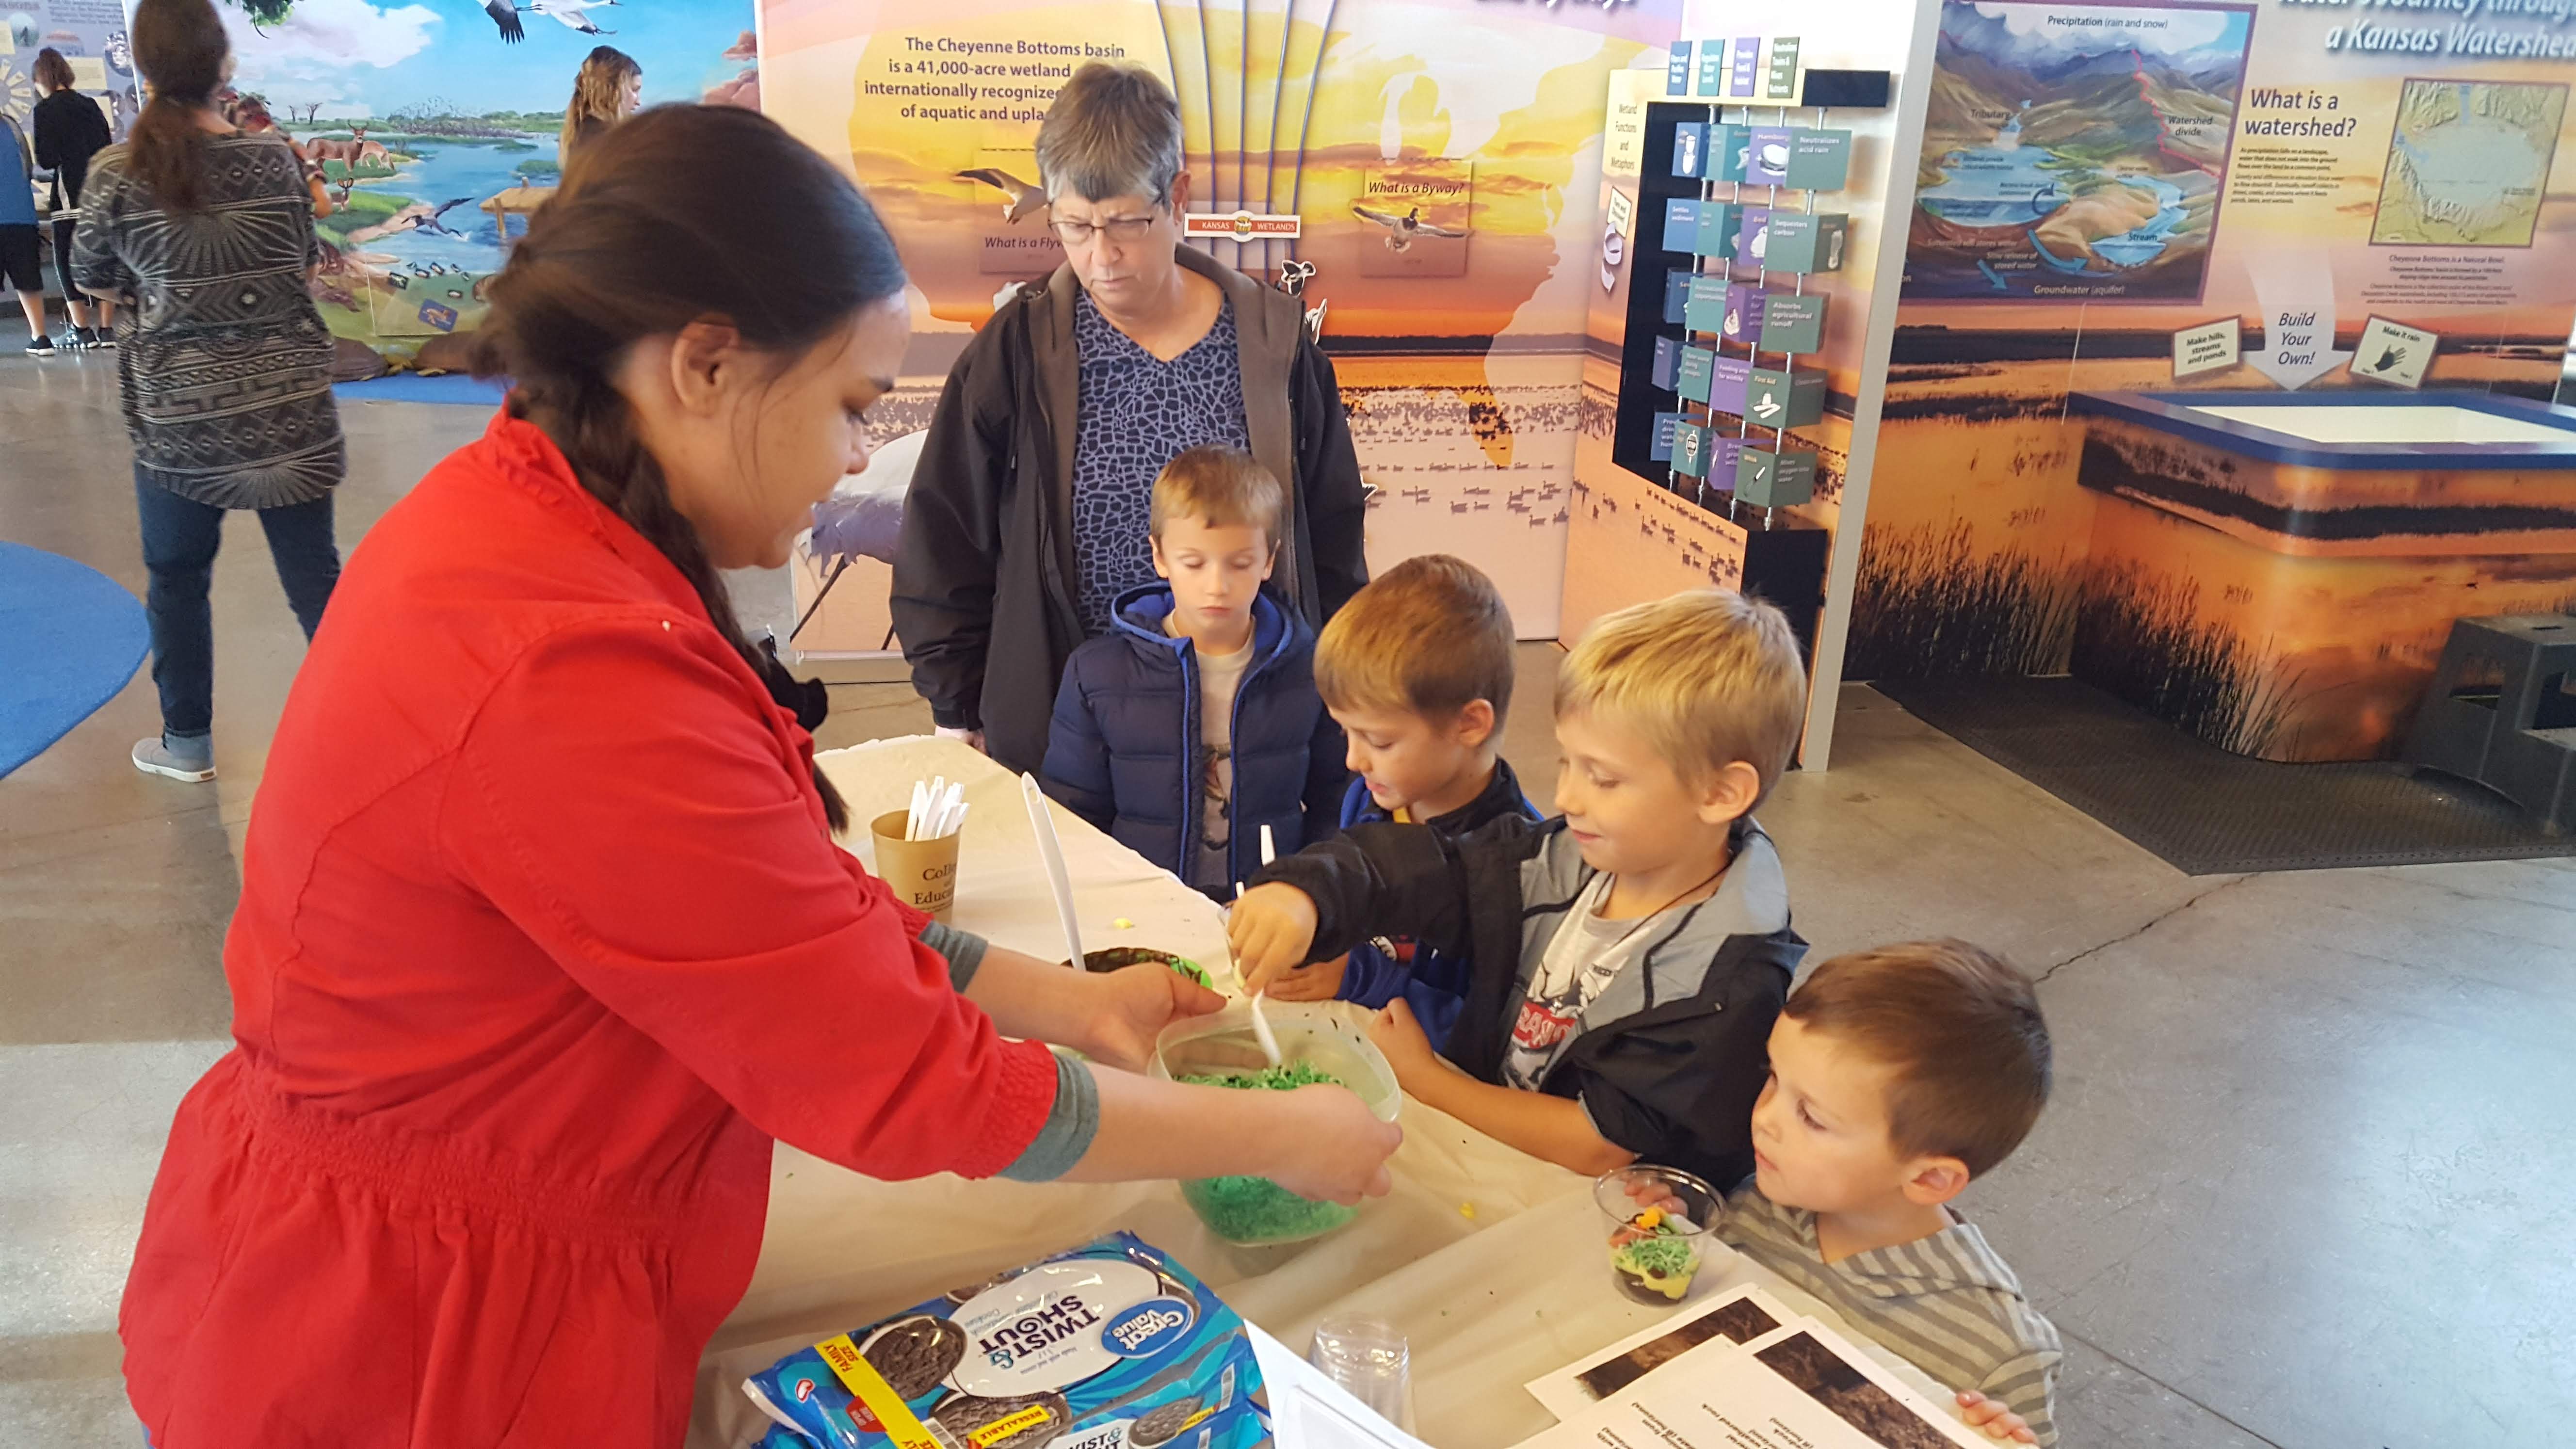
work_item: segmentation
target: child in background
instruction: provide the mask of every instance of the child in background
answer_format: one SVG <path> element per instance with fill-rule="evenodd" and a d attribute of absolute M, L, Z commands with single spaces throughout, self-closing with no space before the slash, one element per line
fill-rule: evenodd
<path fill-rule="evenodd" d="M 2050 1092 L 2051 1045 L 2030 978 L 1983 949 L 1955 940 L 1891 945 L 1825 961 L 1789 997 L 1769 1038 L 1770 1077 L 1752 1116 L 1757 1179 L 1731 1198 L 1716 1235 L 1829 1305 L 1858 1328 L 1959 1393 L 1965 1418 L 1995 1437 L 2054 1444 L 2053 1383 L 2062 1355 L 2060 1338 L 1977 1228 L 1947 1206 L 1969 1182 L 2003 1162 L 2032 1128 Z"/>
<path fill-rule="evenodd" d="M 56 354 L 45 319 L 38 220 L 33 199 L 34 156 L 26 136 L 14 119 L 0 112 L 0 282 L 14 289 L 32 335 L 24 350 L 30 357 L 50 357 Z"/>
<path fill-rule="evenodd" d="M 1446 555 L 1426 555 L 1402 562 L 1363 588 L 1325 625 L 1315 648 L 1315 679 L 1322 699 L 1348 740 L 1347 764 L 1356 775 L 1341 804 L 1340 827 L 1387 821 L 1423 824 L 1447 836 L 1463 835 L 1503 816 L 1541 819 L 1498 749 L 1513 689 L 1515 633 L 1508 610 L 1488 578 L 1468 562 Z M 1269 990 L 1280 1000 L 1346 999 L 1377 1010 L 1401 996 L 1435 1047 L 1445 1043 L 1468 994 L 1466 960 L 1404 939 L 1378 938 L 1354 947 L 1348 955 L 1285 974 Z"/>
<path fill-rule="evenodd" d="M 1646 1157 L 1729 1187 L 1753 1170 L 1750 1112 L 1767 1074 L 1763 1047 L 1805 944 L 1790 928 L 1787 886 L 1776 852 L 1750 814 L 1791 761 L 1805 706 L 1805 672 L 1796 642 L 1778 609 L 1729 591 L 1697 590 L 1610 614 L 1591 627 L 1563 664 L 1556 703 L 1561 818 L 1534 825 L 1511 815 L 1457 839 L 1422 825 L 1368 824 L 1274 864 L 1234 910 L 1229 930 L 1238 965 L 1256 991 L 1300 963 L 1340 954 L 1376 931 L 1407 934 L 1468 959 L 1468 998 L 1441 1060 L 1402 999 L 1384 1008 L 1371 1031 L 1407 1093 L 1518 1149 L 1591 1175 Z"/>
<path fill-rule="evenodd" d="M 1215 447 L 1188 450 L 1166 465 L 1154 486 L 1149 521 L 1155 570 L 1166 582 L 1129 591 L 1115 602 L 1115 630 L 1076 649 L 1060 684 L 1043 772 L 1047 793 L 1093 824 L 1213 897 L 1229 900 L 1260 863 L 1258 833 L 1266 825 L 1281 853 L 1332 832 L 1345 781 L 1342 736 L 1317 695 L 1312 672 L 1314 636 L 1298 611 L 1265 586 L 1277 557 L 1286 498 L 1279 480 L 1245 452 Z"/>

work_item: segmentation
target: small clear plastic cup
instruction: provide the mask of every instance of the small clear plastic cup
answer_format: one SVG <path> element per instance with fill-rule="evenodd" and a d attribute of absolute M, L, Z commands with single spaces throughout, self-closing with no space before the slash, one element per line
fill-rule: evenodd
<path fill-rule="evenodd" d="M 1615 1282 L 1625 1295 L 1641 1303 L 1668 1308 L 1686 1297 L 1711 1240 L 1723 1199 L 1704 1181 L 1679 1169 L 1639 1164 L 1605 1173 L 1596 1182 L 1593 1197 L 1607 1220 L 1609 1259 Z"/>
<path fill-rule="evenodd" d="M 1318 1322 L 1308 1357 L 1311 1364 L 1373 1411 L 1409 1434 L 1417 1432 L 1407 1336 L 1384 1320 L 1362 1315 L 1340 1315 Z"/>

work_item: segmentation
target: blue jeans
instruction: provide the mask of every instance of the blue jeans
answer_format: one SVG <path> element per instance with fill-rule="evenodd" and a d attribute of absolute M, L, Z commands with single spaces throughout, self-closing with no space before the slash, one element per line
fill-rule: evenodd
<path fill-rule="evenodd" d="M 138 465 L 135 477 L 143 557 L 149 574 L 147 609 L 153 653 L 153 676 L 159 695 L 165 736 L 182 739 L 202 738 L 211 732 L 213 649 L 209 588 L 226 510 L 183 498 L 150 481 Z M 309 640 L 316 629 L 340 573 L 330 494 L 311 502 L 257 511 L 287 598 Z"/>

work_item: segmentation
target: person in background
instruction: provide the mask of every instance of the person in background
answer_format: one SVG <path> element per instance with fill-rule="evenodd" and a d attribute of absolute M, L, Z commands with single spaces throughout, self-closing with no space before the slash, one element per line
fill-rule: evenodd
<path fill-rule="evenodd" d="M 1049 793 L 1097 827 L 1216 899 L 1229 900 L 1260 864 L 1259 835 L 1266 828 L 1282 852 L 1331 833 L 1345 775 L 1342 739 L 1314 687 L 1312 630 L 1269 586 L 1278 554 L 1285 491 L 1271 473 L 1241 450 L 1199 447 L 1166 464 L 1154 486 L 1150 524 L 1153 567 L 1166 583 L 1138 587 L 1117 599 L 1116 630 L 1076 649 L 1058 695 L 1043 779 Z"/>
<path fill-rule="evenodd" d="M 119 1319 L 129 1400 L 162 1449 L 681 1448 L 702 1352 L 753 1276 L 778 1138 L 869 1177 L 1106 1181 L 1253 1174 L 1338 1202 L 1384 1192 L 1400 1133 L 1341 1086 L 1259 1093 L 1152 1080 L 1141 1073 L 1160 1030 L 1221 1000 L 1157 964 L 1101 975 L 1064 970 L 914 913 L 833 839 L 849 810 L 754 665 L 718 571 L 783 565 L 817 501 L 869 459 L 867 413 L 893 386 L 910 330 L 898 249 L 850 180 L 768 118 L 734 106 L 662 106 L 608 132 L 534 218 L 494 283 L 472 366 L 512 387 L 484 435 L 443 460 L 372 528 L 281 716 L 242 854 L 242 892 L 224 948 L 235 1045 L 185 1097 L 154 1183 Z"/>
<path fill-rule="evenodd" d="M 318 219 L 330 216 L 336 208 L 330 198 L 328 181 L 320 164 L 313 161 L 301 145 L 277 123 L 261 98 L 240 93 L 229 85 L 218 90 L 214 105 L 224 119 L 247 135 L 272 135 L 285 142 L 303 168 L 308 192 L 312 199 L 314 216 Z"/>
<path fill-rule="evenodd" d="M 1999 1166 L 2027 1136 L 2048 1100 L 2052 1071 L 2052 1046 L 2031 979 L 1999 957 L 1963 941 L 1901 943 L 1833 958 L 1815 967 L 1790 995 L 1768 1039 L 1769 1076 L 1752 1116 L 1756 1178 L 1730 1198 L 1715 1235 L 1834 1308 L 1853 1325 L 1957 1392 L 1965 1419 L 1995 1439 L 2054 1445 L 2053 1390 L 2063 1356 L 2061 1338 L 1977 1228 L 1949 1205 L 1968 1184 Z"/>
<path fill-rule="evenodd" d="M 1009 211 L 1023 224 L 1043 208 L 1067 258 L 1053 276 L 1006 299 L 954 364 L 930 426 L 904 517 L 890 605 L 906 657 L 940 734 L 970 740 L 1014 772 L 1040 768 L 1064 663 L 1080 643 L 1113 630 L 1120 596 L 1155 579 L 1147 527 L 1154 481 L 1167 460 L 1196 446 L 1243 448 L 1286 487 L 1275 584 L 1310 628 L 1320 628 L 1366 581 L 1363 487 L 1332 365 L 1306 331 L 1302 303 L 1185 245 L 1181 230 L 1190 195 L 1178 102 L 1159 79 L 1139 68 L 1092 63 L 1079 68 L 1054 99 L 1036 140 L 1037 189 L 998 170 L 980 179 L 1010 188 Z"/>
<path fill-rule="evenodd" d="M 38 219 L 33 200 L 33 178 L 36 165 L 31 147 L 15 119 L 0 111 L 0 282 L 14 289 L 32 336 L 24 348 L 28 356 L 41 358 L 56 355 L 45 318 Z"/>
<path fill-rule="evenodd" d="M 1559 818 L 1534 825 L 1512 814 L 1455 839 L 1427 825 L 1364 824 L 1267 867 L 1231 913 L 1228 933 L 1248 991 L 1262 991 L 1283 971 L 1347 951 L 1377 932 L 1409 936 L 1467 960 L 1467 1001 L 1444 1047 L 1435 1049 L 1404 999 L 1391 1000 L 1370 1031 L 1406 1093 L 1521 1151 L 1591 1175 L 1642 1160 L 1681 1168 L 1727 1190 L 1754 1170 L 1749 1117 L 1766 1073 L 1764 1045 L 1806 944 L 1791 927 L 1788 883 L 1776 850 L 1751 813 L 1790 765 L 1808 693 L 1801 651 L 1779 609 L 1731 591 L 1701 588 L 1598 618 L 1562 663 L 1556 701 Z"/>
<path fill-rule="evenodd" d="M 212 779 L 213 638 L 208 593 L 227 511 L 256 510 L 288 601 L 309 641 L 318 627 L 339 573 L 332 496 L 346 469 L 345 445 L 330 385 L 333 342 L 306 288 L 319 253 L 303 166 L 281 137 L 244 134 L 214 108 L 231 59 L 223 25 L 209 0 L 136 0 L 131 37 L 138 67 L 153 89 L 128 141 L 93 158 L 74 241 L 73 281 L 82 291 L 135 308 L 118 360 L 123 407 L 136 455 L 134 472 L 162 734 L 135 744 L 132 762 L 143 771 L 193 783 Z"/>
<path fill-rule="evenodd" d="M 577 151 L 635 113 L 640 104 L 643 76 L 639 62 L 613 47 L 602 45 L 592 49 L 578 70 L 559 139 L 559 165 L 568 169 Z"/>
<path fill-rule="evenodd" d="M 61 52 L 49 47 L 40 51 L 32 72 L 43 97 L 33 112 L 33 146 L 37 166 L 51 173 L 51 226 L 56 265 L 72 327 L 65 342 L 75 348 L 114 348 L 114 303 L 89 299 L 72 280 L 73 243 L 80 201 L 92 158 L 113 141 L 108 118 L 93 99 L 76 91 L 73 70 Z"/>
<path fill-rule="evenodd" d="M 1465 560 L 1435 553 L 1406 560 L 1369 583 L 1328 623 L 1316 645 L 1315 679 L 1323 701 L 1347 737 L 1352 780 L 1341 808 L 1338 828 L 1385 821 L 1423 824 L 1448 837 L 1464 836 L 1506 815 L 1533 822 L 1542 818 L 1499 751 L 1515 680 L 1515 630 L 1507 608 L 1489 578 Z M 1401 997 L 1435 1048 L 1444 1046 L 1464 1006 L 1470 982 L 1466 960 L 1406 938 L 1377 937 L 1339 958 L 1285 974 L 1270 990 L 1280 1000 L 1344 999 L 1378 1010 Z"/>

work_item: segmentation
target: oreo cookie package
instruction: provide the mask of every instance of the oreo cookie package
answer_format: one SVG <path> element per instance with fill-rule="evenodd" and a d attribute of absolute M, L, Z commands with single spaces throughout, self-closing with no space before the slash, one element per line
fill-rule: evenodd
<path fill-rule="evenodd" d="M 798 1351 L 745 1381 L 745 1392 L 778 1425 L 821 1449 L 1263 1449 L 1272 1437 L 1259 1371 L 1241 1320 L 1180 1265 L 1123 1232 L 951 1294 L 891 1318 Z"/>

